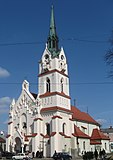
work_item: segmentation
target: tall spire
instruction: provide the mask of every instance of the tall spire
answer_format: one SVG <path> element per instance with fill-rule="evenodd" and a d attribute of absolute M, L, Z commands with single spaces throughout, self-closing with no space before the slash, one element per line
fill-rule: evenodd
<path fill-rule="evenodd" d="M 54 13 L 54 9 L 52 5 L 51 11 L 51 15 L 50 26 L 49 35 L 47 41 L 47 47 L 50 52 L 51 52 L 52 56 L 52 58 L 57 57 L 59 55 L 58 42 L 59 41 L 57 36 L 55 22 Z"/>
<path fill-rule="evenodd" d="M 50 34 L 49 32 L 50 36 L 56 35 L 56 31 L 55 22 L 54 13 L 54 9 L 52 5 L 51 11 L 51 15 L 50 28 Z"/>

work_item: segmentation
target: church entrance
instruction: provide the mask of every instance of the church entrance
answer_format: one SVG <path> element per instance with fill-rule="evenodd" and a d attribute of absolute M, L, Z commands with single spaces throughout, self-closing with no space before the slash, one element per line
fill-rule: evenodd
<path fill-rule="evenodd" d="M 16 153 L 20 153 L 22 151 L 21 142 L 20 138 L 18 137 L 15 138 L 15 144 L 16 142 L 15 147 L 15 149 L 14 149 Z"/>

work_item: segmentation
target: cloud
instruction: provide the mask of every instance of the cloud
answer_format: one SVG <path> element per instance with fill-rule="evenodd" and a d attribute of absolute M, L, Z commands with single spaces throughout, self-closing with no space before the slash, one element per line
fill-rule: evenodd
<path fill-rule="evenodd" d="M 105 124 L 106 122 L 107 124 L 107 120 L 105 119 L 97 119 L 96 121 L 101 125 Z"/>
<path fill-rule="evenodd" d="M 6 77 L 10 76 L 10 73 L 5 69 L 1 67 L 0 68 L 0 78 Z"/>
<path fill-rule="evenodd" d="M 12 101 L 10 97 L 4 97 L 0 98 L 0 109 L 2 108 L 3 111 L 4 109 L 5 108 L 10 105 L 11 101 Z M 0 111 L 1 111 L 2 110 L 0 110 Z"/>

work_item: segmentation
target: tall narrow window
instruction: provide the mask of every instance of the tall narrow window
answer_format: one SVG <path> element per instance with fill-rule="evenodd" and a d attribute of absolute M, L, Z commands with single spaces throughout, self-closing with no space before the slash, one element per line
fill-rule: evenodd
<path fill-rule="evenodd" d="M 83 143 L 83 150 L 85 150 L 85 140 Z"/>
<path fill-rule="evenodd" d="M 107 150 L 107 146 L 105 142 L 105 150 Z"/>
<path fill-rule="evenodd" d="M 63 77 L 61 80 L 61 92 L 63 92 Z"/>
<path fill-rule="evenodd" d="M 46 125 L 46 131 L 47 135 L 50 135 L 50 124 L 48 122 Z"/>
<path fill-rule="evenodd" d="M 66 125 L 67 124 L 63 123 L 62 127 L 62 131 L 65 135 L 66 129 Z"/>
<path fill-rule="evenodd" d="M 50 80 L 51 79 L 47 78 L 46 83 L 46 92 L 50 92 Z"/>

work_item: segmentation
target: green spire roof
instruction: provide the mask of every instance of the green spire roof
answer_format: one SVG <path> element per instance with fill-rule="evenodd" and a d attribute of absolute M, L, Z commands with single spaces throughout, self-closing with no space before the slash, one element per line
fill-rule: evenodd
<path fill-rule="evenodd" d="M 51 11 L 51 15 L 50 28 L 50 34 L 49 32 L 50 36 L 56 35 L 56 30 L 55 23 L 54 14 L 54 10 L 53 5 Z"/>
<path fill-rule="evenodd" d="M 54 15 L 54 10 L 53 5 L 51 9 L 51 14 L 50 27 L 49 34 L 47 42 L 47 47 L 50 52 L 51 52 L 52 58 L 57 57 L 59 55 L 58 42 L 58 38 L 56 32 L 55 20 Z"/>

